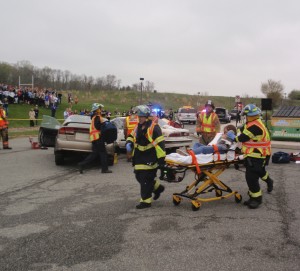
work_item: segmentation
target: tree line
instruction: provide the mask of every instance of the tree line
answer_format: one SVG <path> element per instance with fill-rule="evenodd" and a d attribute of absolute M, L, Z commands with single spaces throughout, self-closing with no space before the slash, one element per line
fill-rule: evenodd
<path fill-rule="evenodd" d="M 67 70 L 63 71 L 59 69 L 53 69 L 49 67 L 40 68 L 33 66 L 29 61 L 23 60 L 25 61 L 20 61 L 15 64 L 11 64 L 4 62 L 0 62 L 0 82 L 8 85 L 19 86 L 19 76 L 21 79 L 21 84 L 31 84 L 33 76 L 34 80 L 34 86 L 41 88 L 50 88 L 58 90 L 81 90 L 85 91 L 102 90 L 120 90 L 118 91 L 133 90 L 140 91 L 142 86 L 143 91 L 148 92 L 155 92 L 154 87 L 154 83 L 150 81 L 145 81 L 141 86 L 141 83 L 135 83 L 130 86 L 121 86 L 121 80 L 114 75 L 99 76 L 95 78 L 92 76 L 74 74 Z"/>

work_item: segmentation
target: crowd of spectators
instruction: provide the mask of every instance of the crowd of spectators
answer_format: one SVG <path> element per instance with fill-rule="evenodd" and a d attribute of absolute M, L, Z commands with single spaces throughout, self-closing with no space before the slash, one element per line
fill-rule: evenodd
<path fill-rule="evenodd" d="M 8 104 L 16 104 L 25 103 L 25 104 L 42 106 L 47 108 L 51 108 L 51 106 L 55 104 L 57 105 L 61 103 L 62 93 L 52 89 L 43 88 L 43 89 L 27 87 L 8 86 L 4 84 L 0 84 L 0 100 L 2 101 L 6 100 Z"/>

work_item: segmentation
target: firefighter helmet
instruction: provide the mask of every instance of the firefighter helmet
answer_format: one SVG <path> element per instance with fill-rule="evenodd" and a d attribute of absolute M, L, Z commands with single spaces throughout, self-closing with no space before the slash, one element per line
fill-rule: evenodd
<path fill-rule="evenodd" d="M 209 100 L 205 103 L 205 107 L 207 106 L 211 106 L 213 109 L 215 108 L 214 103 L 210 100 Z"/>
<path fill-rule="evenodd" d="M 241 113 L 241 115 L 252 116 L 256 116 L 261 114 L 261 111 L 256 105 L 252 104 L 247 104 L 249 105 L 246 105 L 243 109 Z"/>
<path fill-rule="evenodd" d="M 102 104 L 98 103 L 93 103 L 92 106 L 92 110 L 91 111 L 93 112 L 97 110 L 98 109 L 100 109 L 104 107 Z"/>
<path fill-rule="evenodd" d="M 140 105 L 135 108 L 135 109 L 137 113 L 137 116 L 142 117 L 149 117 L 151 112 L 150 108 L 148 106 L 144 105 Z"/>

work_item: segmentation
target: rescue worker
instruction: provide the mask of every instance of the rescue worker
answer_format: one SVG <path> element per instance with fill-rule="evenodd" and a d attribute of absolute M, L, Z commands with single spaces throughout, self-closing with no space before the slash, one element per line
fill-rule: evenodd
<path fill-rule="evenodd" d="M 8 122 L 6 117 L 6 113 L 3 107 L 3 104 L 1 100 L 0 103 L 0 134 L 2 138 L 2 141 L 3 149 L 11 149 L 13 148 L 9 147 L 8 136 Z"/>
<path fill-rule="evenodd" d="M 242 142 L 242 151 L 244 154 L 246 171 L 245 176 L 249 190 L 248 192 L 250 199 L 244 202 L 250 209 L 257 209 L 262 202 L 262 192 L 259 183 L 259 178 L 260 178 L 267 183 L 267 191 L 270 193 L 273 189 L 273 182 L 265 168 L 268 163 L 271 153 L 271 143 L 269 133 L 267 129 L 260 118 L 261 111 L 255 104 L 247 104 L 241 114 L 246 116 L 246 123 L 240 129 L 240 135 L 235 138 L 235 142 Z"/>
<path fill-rule="evenodd" d="M 80 173 L 82 174 L 83 172 L 84 167 L 100 157 L 101 161 L 102 174 L 103 173 L 112 173 L 112 171 L 108 169 L 107 153 L 106 149 L 105 144 L 102 137 L 101 136 L 101 127 L 103 124 L 104 120 L 101 115 L 101 110 L 104 106 L 103 105 L 98 103 L 93 103 L 92 108 L 91 112 L 92 112 L 91 118 L 92 118 L 90 126 L 90 140 L 92 143 L 92 151 L 82 162 L 78 163 Z"/>
<path fill-rule="evenodd" d="M 132 161 L 134 168 L 135 177 L 140 184 L 141 197 L 140 202 L 136 207 L 138 209 L 142 209 L 151 207 L 152 197 L 152 193 L 154 193 L 153 199 L 157 200 L 165 189 L 156 178 L 157 169 L 165 164 L 165 143 L 160 126 L 151 120 L 149 118 L 151 112 L 149 107 L 145 105 L 141 105 L 136 108 L 139 122 L 127 139 L 126 145 L 129 145 L 133 151 L 133 157 Z"/>
<path fill-rule="evenodd" d="M 213 139 L 213 138 L 217 135 L 215 134 L 220 132 L 220 122 L 218 117 L 216 113 L 213 111 L 215 107 L 214 106 L 213 102 L 210 100 L 208 100 L 205 105 L 205 110 L 200 113 L 197 120 L 196 131 L 198 136 L 199 135 L 200 137 L 198 142 L 204 145 L 208 145 Z"/>
<path fill-rule="evenodd" d="M 135 111 L 131 111 L 129 115 L 125 118 L 124 127 L 124 134 L 125 140 L 131 134 L 135 127 L 137 125 L 139 121 L 138 116 L 137 116 Z M 129 162 L 133 161 L 132 160 L 132 153 L 129 148 L 128 151 L 126 148 L 127 160 Z"/>

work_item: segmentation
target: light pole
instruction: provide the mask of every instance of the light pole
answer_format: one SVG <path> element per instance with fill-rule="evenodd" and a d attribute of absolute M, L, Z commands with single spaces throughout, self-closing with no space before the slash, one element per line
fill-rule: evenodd
<path fill-rule="evenodd" d="M 143 82 L 144 78 L 140 78 L 141 84 L 141 91 L 140 102 L 140 106 L 142 103 L 142 94 L 143 86 Z"/>

